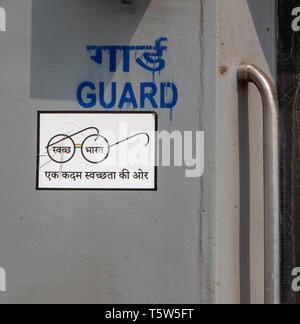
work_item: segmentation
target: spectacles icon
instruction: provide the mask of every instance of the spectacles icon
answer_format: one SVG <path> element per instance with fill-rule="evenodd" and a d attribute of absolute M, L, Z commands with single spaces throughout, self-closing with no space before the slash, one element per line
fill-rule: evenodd
<path fill-rule="evenodd" d="M 145 146 L 147 146 L 150 142 L 150 136 L 146 133 L 141 132 L 131 136 L 123 140 L 117 142 L 113 144 L 110 144 L 107 138 L 101 135 L 99 129 L 95 127 L 90 127 L 82 130 L 71 135 L 62 134 L 58 134 L 52 137 L 48 143 L 46 147 L 49 158 L 54 162 L 60 164 L 64 164 L 71 161 L 74 157 L 77 149 L 81 149 L 81 153 L 84 159 L 88 162 L 92 164 L 99 164 L 105 161 L 109 156 L 112 148 L 139 136 L 145 136 L 147 139 Z M 82 144 L 76 144 L 73 138 L 78 135 L 89 130 L 95 130 L 96 134 L 89 135 L 83 140 Z"/>

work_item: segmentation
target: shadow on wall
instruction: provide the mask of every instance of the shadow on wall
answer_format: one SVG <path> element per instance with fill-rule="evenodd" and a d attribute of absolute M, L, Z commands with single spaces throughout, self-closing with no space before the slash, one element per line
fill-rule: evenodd
<path fill-rule="evenodd" d="M 273 78 L 276 79 L 276 32 L 276 1 L 272 0 L 263 0 L 265 1 L 257 0 L 247 0 L 248 4 L 257 33 L 263 51 L 271 73 Z M 270 12 L 274 12 L 273 18 L 270 19 Z M 275 51 L 271 51 L 272 47 Z"/>
<path fill-rule="evenodd" d="M 31 82 L 30 97 L 35 98 L 57 100 L 75 100 L 76 88 L 78 84 L 88 79 L 92 79 L 95 75 L 101 73 L 101 80 L 106 80 L 108 84 L 114 74 L 101 69 L 96 71 L 91 66 L 86 46 L 91 44 L 100 45 L 128 45 L 132 38 L 151 0 L 132 0 L 132 4 L 125 4 L 120 0 L 32 0 L 32 46 L 31 69 Z"/>
<path fill-rule="evenodd" d="M 250 198 L 250 151 L 249 132 L 249 128 L 248 85 L 241 85 L 239 81 L 237 84 L 238 90 L 238 103 L 239 107 L 238 111 L 239 121 L 239 139 L 240 161 L 240 190 L 241 194 L 240 205 L 240 300 L 241 304 L 251 304 L 251 276 L 250 269 L 251 265 L 250 261 L 250 225 L 251 227 L 250 216 L 251 205 Z"/>

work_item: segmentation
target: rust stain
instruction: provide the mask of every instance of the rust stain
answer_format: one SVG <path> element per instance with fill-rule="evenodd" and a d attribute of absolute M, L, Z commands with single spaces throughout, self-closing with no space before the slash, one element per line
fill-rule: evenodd
<path fill-rule="evenodd" d="M 220 74 L 224 76 L 225 75 L 226 75 L 228 71 L 228 67 L 226 66 L 220 66 L 219 69 Z"/>

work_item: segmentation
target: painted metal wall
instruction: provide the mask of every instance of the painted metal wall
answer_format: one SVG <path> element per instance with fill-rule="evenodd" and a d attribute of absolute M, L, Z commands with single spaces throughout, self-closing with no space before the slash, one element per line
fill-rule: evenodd
<path fill-rule="evenodd" d="M 219 47 L 218 116 L 217 128 L 218 136 L 217 183 L 218 211 L 217 215 L 219 227 L 218 243 L 219 247 L 219 272 L 220 279 L 219 301 L 223 302 L 264 303 L 264 298 L 264 230 L 263 179 L 262 106 L 260 96 L 254 86 L 250 86 L 249 92 L 238 86 L 236 79 L 236 67 L 242 63 L 256 64 L 275 80 L 276 74 L 276 2 L 272 0 L 251 0 L 245 1 L 237 0 L 219 1 L 219 24 L 218 43 Z"/>
<path fill-rule="evenodd" d="M 237 66 L 241 63 L 255 63 L 275 76 L 275 9 L 273 0 L 188 0 L 141 0 L 125 6 L 118 0 L 75 0 L 2 0 L 0 4 L 7 11 L 7 31 L 0 34 L 0 96 L 1 100 L 0 141 L 2 152 L 0 156 L 0 266 L 7 270 L 7 292 L 0 295 L 0 303 L 35 303 L 205 303 L 249 301 L 250 287 L 250 255 L 247 238 L 254 237 L 251 252 L 256 261 L 252 265 L 252 301 L 262 301 L 262 251 L 263 233 L 261 104 L 258 94 L 251 88 L 249 92 L 249 126 L 252 135 L 247 139 L 248 119 L 245 108 L 247 94 L 239 92 L 235 74 Z M 99 68 L 91 64 L 86 48 L 87 44 L 132 45 L 151 45 L 159 37 L 168 37 L 167 68 L 158 78 L 176 83 L 179 93 L 179 101 L 173 112 L 173 122 L 167 110 L 158 110 L 159 130 L 205 130 L 205 173 L 201 179 L 187 179 L 183 168 L 159 168 L 158 192 L 39 192 L 35 190 L 36 124 L 37 110 L 82 110 L 76 99 L 76 90 L 79 84 L 87 79 L 95 82 L 127 81 L 120 64 L 115 73 L 99 72 Z M 145 72 L 129 75 L 129 82 L 152 81 L 152 76 Z M 249 230 L 249 207 L 251 211 L 251 236 Z M 249 145 L 252 163 L 247 163 Z"/>
<path fill-rule="evenodd" d="M 7 12 L 7 32 L 1 35 L 1 70 L 0 93 L 1 101 L 0 140 L 5 154 L 1 154 L 0 170 L 1 210 L 0 247 L 1 264 L 7 271 L 7 292 L 0 297 L 2 303 L 12 302 L 131 303 L 200 303 L 200 179 L 185 179 L 185 169 L 169 168 L 159 169 L 158 192 L 39 192 L 35 190 L 35 175 L 37 110 L 84 110 L 76 101 L 76 89 L 81 82 L 88 80 L 94 83 L 116 81 L 120 84 L 129 81 L 137 84 L 140 80 L 152 82 L 152 73 L 145 71 L 124 76 L 121 63 L 115 73 L 109 73 L 107 67 L 93 64 L 86 49 L 86 45 L 153 45 L 158 37 L 168 37 L 167 67 L 158 80 L 175 82 L 180 92 L 179 104 L 174 110 L 172 123 L 168 109 L 158 110 L 159 130 L 200 130 L 200 106 L 202 89 L 200 80 L 201 62 L 201 2 L 197 0 L 134 1 L 130 6 L 123 5 L 120 0 L 21 0 L 1 1 Z M 102 109 L 97 106 L 91 110 L 97 111 Z"/>

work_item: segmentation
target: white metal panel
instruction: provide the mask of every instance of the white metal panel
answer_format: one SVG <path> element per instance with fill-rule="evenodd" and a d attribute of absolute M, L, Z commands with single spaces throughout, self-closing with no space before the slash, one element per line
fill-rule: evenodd
<path fill-rule="evenodd" d="M 219 149 L 220 155 L 218 160 L 219 168 L 218 186 L 219 192 L 219 221 L 220 231 L 219 244 L 221 288 L 219 302 L 249 302 L 251 297 L 251 301 L 257 303 L 264 303 L 264 235 L 263 174 L 263 158 L 262 107 L 260 95 L 257 90 L 253 87 L 246 93 L 237 88 L 236 73 L 237 66 L 242 63 L 255 64 L 271 76 L 276 76 L 276 2 L 272 0 L 229 0 L 219 2 L 219 118 L 221 122 L 219 130 Z M 248 246 L 249 236 L 252 244 Z M 249 274 L 251 278 L 251 286 L 249 279 Z M 251 258 L 251 264 L 247 263 Z M 248 252 L 250 247 L 250 257 Z"/>

